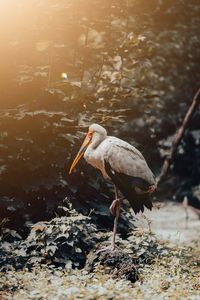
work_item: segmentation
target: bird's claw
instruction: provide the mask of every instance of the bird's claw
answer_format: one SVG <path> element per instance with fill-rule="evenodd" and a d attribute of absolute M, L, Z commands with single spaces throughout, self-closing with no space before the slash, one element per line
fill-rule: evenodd
<path fill-rule="evenodd" d="M 116 245 L 112 245 L 111 247 L 111 251 L 117 251 L 122 249 L 120 247 Z"/>
<path fill-rule="evenodd" d="M 112 246 L 108 246 L 98 250 L 97 252 L 96 250 L 96 254 L 98 254 L 102 252 L 107 252 L 105 251 L 109 252 L 107 251 L 111 252 L 115 251 L 120 250 L 120 247 L 119 247 L 115 245 L 110 245 Z"/>
<path fill-rule="evenodd" d="M 98 250 L 97 252 L 96 250 L 96 254 L 100 254 L 99 253 L 108 251 L 112 250 L 111 247 L 108 246 L 108 247 L 103 248 Z"/>

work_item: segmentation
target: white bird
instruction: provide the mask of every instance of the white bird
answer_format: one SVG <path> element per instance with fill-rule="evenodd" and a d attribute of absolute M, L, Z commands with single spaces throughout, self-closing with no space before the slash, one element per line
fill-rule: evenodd
<path fill-rule="evenodd" d="M 144 211 L 144 206 L 151 210 L 152 208 L 152 204 L 149 194 L 153 192 L 156 188 L 156 184 L 155 177 L 146 162 L 142 154 L 135 147 L 120 139 L 112 136 L 108 136 L 105 128 L 97 124 L 92 124 L 89 128 L 89 130 L 81 147 L 71 166 L 69 173 L 70 174 L 82 156 L 90 164 L 101 171 L 105 179 L 111 179 L 114 184 L 115 194 L 115 198 L 110 207 L 110 211 L 115 217 L 112 242 L 112 249 L 115 249 L 115 239 L 117 228 L 117 224 L 120 211 L 120 207 L 119 190 L 130 203 L 132 208 L 136 214 Z"/>

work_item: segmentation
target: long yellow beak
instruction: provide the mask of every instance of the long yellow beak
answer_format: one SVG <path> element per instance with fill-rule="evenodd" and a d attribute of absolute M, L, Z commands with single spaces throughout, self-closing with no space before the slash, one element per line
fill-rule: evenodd
<path fill-rule="evenodd" d="M 82 157 L 84 154 L 84 153 L 88 146 L 91 140 L 91 135 L 92 134 L 88 133 L 85 138 L 83 143 L 80 149 L 73 162 L 70 168 L 69 173 L 70 175 L 72 171 L 78 162 Z"/>

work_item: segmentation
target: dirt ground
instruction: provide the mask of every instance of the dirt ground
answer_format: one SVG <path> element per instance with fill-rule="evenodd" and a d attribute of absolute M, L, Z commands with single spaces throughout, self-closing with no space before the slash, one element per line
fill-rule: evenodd
<path fill-rule="evenodd" d="M 136 227 L 147 228 L 150 226 L 151 230 L 156 233 L 156 235 L 162 239 L 170 241 L 170 242 L 182 245 L 191 245 L 194 243 L 200 245 L 200 220 L 197 214 L 193 211 L 191 207 L 188 207 L 187 212 L 184 207 L 180 204 L 169 202 L 163 204 L 158 204 L 159 209 L 155 208 L 151 211 L 147 210 L 144 213 L 137 216 Z M 188 213 L 188 219 L 185 218 Z"/>

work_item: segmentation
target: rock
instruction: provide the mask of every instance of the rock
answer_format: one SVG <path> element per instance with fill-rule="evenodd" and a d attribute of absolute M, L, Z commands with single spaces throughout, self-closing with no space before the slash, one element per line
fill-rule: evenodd
<path fill-rule="evenodd" d="M 103 266 L 103 268 L 107 274 L 111 274 L 113 277 L 124 278 L 129 281 L 134 282 L 139 279 L 137 269 L 135 265 L 135 259 L 121 249 L 120 248 L 113 251 L 112 252 L 109 248 L 105 250 L 97 250 L 90 252 L 87 258 L 86 266 L 86 270 L 90 272 L 96 271 L 97 270 L 99 266 Z M 100 245 L 103 247 L 103 244 Z"/>

